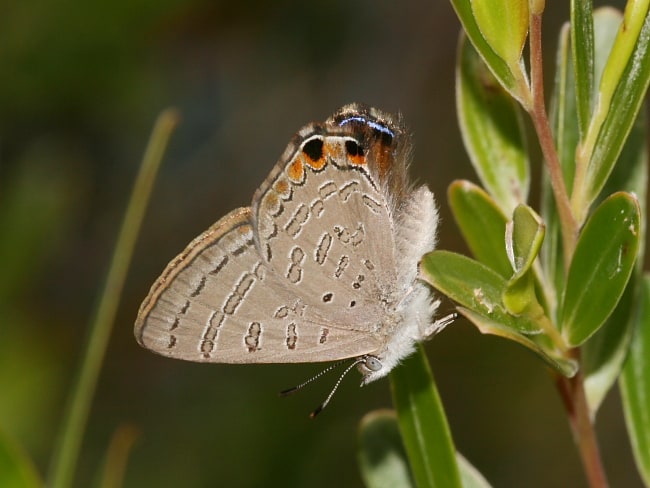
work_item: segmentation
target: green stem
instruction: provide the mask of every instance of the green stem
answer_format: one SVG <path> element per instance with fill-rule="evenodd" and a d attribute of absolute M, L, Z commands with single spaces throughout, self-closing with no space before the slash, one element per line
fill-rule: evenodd
<path fill-rule="evenodd" d="M 72 484 L 83 435 L 101 367 L 105 355 L 120 297 L 127 274 L 136 240 L 156 174 L 170 135 L 178 120 L 177 112 L 167 109 L 158 117 L 140 168 L 120 231 L 100 301 L 95 312 L 85 352 L 74 387 L 69 398 L 65 416 L 55 448 L 47 485 L 54 488 L 67 488 Z"/>
<path fill-rule="evenodd" d="M 541 32 L 542 18 L 541 13 L 532 13 L 530 21 L 530 47 L 531 81 L 533 104 L 529 112 L 539 140 L 540 145 L 549 174 L 551 185 L 556 202 L 562 230 L 565 269 L 567 270 L 577 241 L 577 225 L 571 209 L 571 205 L 563 177 L 560 161 L 555 146 L 551 128 L 546 111 L 544 96 L 543 65 Z"/>

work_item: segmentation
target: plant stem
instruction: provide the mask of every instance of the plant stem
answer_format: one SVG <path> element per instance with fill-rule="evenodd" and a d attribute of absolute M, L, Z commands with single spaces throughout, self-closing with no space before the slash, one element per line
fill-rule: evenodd
<path fill-rule="evenodd" d="M 608 488 L 608 483 L 600 455 L 596 436 L 588 406 L 584 386 L 584 377 L 581 370 L 572 378 L 558 377 L 556 383 L 559 392 L 565 406 L 575 443 L 579 451 L 585 473 L 591 488 Z M 574 355 L 578 357 L 578 352 L 574 349 Z"/>
<path fill-rule="evenodd" d="M 561 224 L 565 272 L 568 270 L 578 237 L 578 227 L 567 192 L 560 162 L 555 146 L 552 132 L 545 107 L 544 90 L 542 46 L 542 4 L 531 11 L 529 32 L 530 38 L 530 53 L 531 87 L 533 103 L 529 112 L 534 125 L 549 174 L 551 185 L 556 202 Z M 585 473 L 591 488 L 607 488 L 608 484 L 601 460 L 596 437 L 585 393 L 583 373 L 580 369 L 573 378 L 558 377 L 556 383 L 557 387 L 566 409 L 575 442 L 579 451 Z M 579 361 L 579 349 L 574 349 L 567 354 Z"/>
<path fill-rule="evenodd" d="M 567 270 L 577 241 L 577 227 L 566 188 L 558 155 L 554 144 L 553 135 L 545 108 L 543 70 L 542 45 L 541 32 L 542 18 L 541 13 L 531 13 L 530 22 L 530 56 L 531 86 L 533 103 L 529 111 L 549 173 L 551 186 L 557 205 L 562 231 L 565 270 Z"/>
<path fill-rule="evenodd" d="M 74 386 L 69 398 L 64 419 L 55 448 L 47 486 L 55 488 L 66 488 L 71 486 L 88 417 L 99 375 L 107 347 L 124 283 L 137 237 L 157 170 L 170 135 L 179 118 L 175 111 L 167 110 L 159 116 L 155 126 L 135 183 L 118 238 L 102 294 L 90 328 L 87 344 Z"/>

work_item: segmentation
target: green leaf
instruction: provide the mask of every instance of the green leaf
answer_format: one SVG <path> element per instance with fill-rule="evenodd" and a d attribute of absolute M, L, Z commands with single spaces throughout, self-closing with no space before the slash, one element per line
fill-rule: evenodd
<path fill-rule="evenodd" d="M 398 420 L 402 437 L 409 459 L 413 475 L 419 488 L 461 488 L 460 473 L 455 458 L 455 450 L 443 408 L 422 346 L 418 344 L 416 352 L 391 371 L 390 378 L 393 400 L 398 416 Z"/>
<path fill-rule="evenodd" d="M 594 22 L 592 12 L 592 1 L 571 0 L 571 36 L 573 67 L 575 75 L 575 84 L 577 115 L 579 124 L 580 136 L 584 135 L 587 131 L 592 111 L 592 100 L 594 88 Z"/>
<path fill-rule="evenodd" d="M 597 97 L 598 102 L 586 138 L 579 151 L 579 160 L 583 162 L 577 169 L 583 174 L 578 180 L 572 195 L 572 205 L 579 221 L 583 220 L 591 203 L 597 198 L 614 166 L 644 100 L 650 80 L 650 15 L 643 14 L 643 24 L 637 38 L 626 32 L 627 24 L 622 26 L 603 73 Z M 621 70 L 623 60 L 614 56 L 618 53 L 626 54 L 628 47 L 633 45 L 634 48 L 623 70 Z M 639 26 L 639 18 L 635 18 L 631 30 Z M 584 161 L 588 161 L 586 168 Z"/>
<path fill-rule="evenodd" d="M 629 279 L 636 258 L 640 237 L 640 211 L 636 197 L 631 194 L 619 192 L 606 199 L 595 211 L 586 224 L 580 235 L 568 274 L 561 317 L 562 332 L 570 346 L 579 346 L 600 328 L 613 311 L 621 296 Z"/>
<path fill-rule="evenodd" d="M 367 488 L 391 488 L 414 487 L 415 485 L 411 475 L 406 454 L 400 434 L 396 411 L 386 409 L 371 412 L 365 415 L 361 422 L 359 433 L 359 460 L 362 478 Z M 455 453 L 463 488 L 489 488 L 490 485 L 478 470 L 459 453 Z"/>
<path fill-rule="evenodd" d="M 512 97 L 519 101 L 524 107 L 528 107 L 532 103 L 523 66 L 519 64 L 516 71 L 513 73 L 512 68 L 499 56 L 495 52 L 483 36 L 475 19 L 470 0 L 450 0 L 463 26 L 463 31 L 460 36 L 467 35 L 473 45 L 500 84 L 510 93 Z"/>
<path fill-rule="evenodd" d="M 633 452 L 638 469 L 646 486 L 650 486 L 650 276 L 645 275 L 642 282 L 639 311 L 635 318 L 635 330 L 629 354 L 624 367 L 620 382 L 623 406 L 627 428 L 630 438 Z"/>
<path fill-rule="evenodd" d="M 556 65 L 556 74 L 551 113 L 554 137 L 567 189 L 572 190 L 576 161 L 576 151 L 580 139 L 576 87 L 571 53 L 569 47 L 569 25 L 565 24 L 560 32 Z M 563 292 L 565 278 L 560 229 L 555 203 L 549 180 L 545 172 L 543 181 L 541 214 L 547 226 L 546 236 L 542 256 L 547 279 L 546 287 L 553 286 L 558 296 Z M 621 14 L 612 8 L 599 8 L 593 14 L 594 29 L 595 55 L 593 61 L 594 77 L 599 80 L 621 20 Z M 614 187 L 604 195 L 623 189 L 627 191 L 627 187 Z M 556 306 L 551 302 L 550 315 L 554 317 Z M 545 296 L 551 297 L 555 294 L 550 289 Z M 597 97 L 595 91 L 591 98 Z M 579 95 L 586 98 L 586 94 Z M 580 7 L 584 9 L 591 7 Z"/>
<path fill-rule="evenodd" d="M 618 304 L 607 321 L 581 348 L 581 366 L 584 373 L 584 388 L 591 417 L 594 418 L 604 398 L 619 377 L 629 349 L 634 324 L 631 316 L 636 308 L 638 282 L 633 274 Z"/>
<path fill-rule="evenodd" d="M 493 321 L 520 333 L 529 334 L 536 334 L 541 332 L 539 325 L 525 316 L 515 316 L 508 313 L 502 302 L 502 295 L 508 282 L 497 273 L 483 264 L 456 253 L 440 250 L 431 252 L 424 256 L 421 262 L 422 278 L 442 293 L 461 305 Z"/>
<path fill-rule="evenodd" d="M 512 269 L 506 253 L 504 239 L 507 218 L 494 201 L 483 189 L 466 180 L 456 180 L 450 185 L 448 191 L 448 199 L 451 210 L 464 239 L 472 253 L 479 261 L 488 266 L 505 278 L 511 277 Z"/>
<path fill-rule="evenodd" d="M 603 327 L 582 346 L 581 357 L 585 381 L 585 389 L 590 410 L 594 417 L 606 394 L 619 376 L 628 350 L 633 328 L 632 316 L 635 312 L 638 291 L 643 265 L 645 228 L 645 213 L 641 212 L 641 237 L 634 271 L 623 295 L 616 308 Z M 645 112 L 641 112 L 624 147 L 618 162 L 604 189 L 606 195 L 618 190 L 624 190 L 637 196 L 640 208 L 646 208 L 646 193 L 648 178 L 648 154 L 646 146 L 646 138 L 647 128 Z"/>
<path fill-rule="evenodd" d="M 600 80 L 598 105 L 594 120 L 594 126 L 598 127 L 599 116 L 601 111 L 605 113 L 614 108 L 609 106 L 611 100 L 617 90 L 622 79 L 626 76 L 625 74 L 638 42 L 648 42 L 642 39 L 641 31 L 646 28 L 649 0 L 629 0 L 626 5 L 626 9 L 615 40 L 602 73 Z"/>
<path fill-rule="evenodd" d="M 542 220 L 531 207 L 522 204 L 517 206 L 513 214 L 513 220 L 506 226 L 506 249 L 509 260 L 515 273 L 515 277 L 520 276 L 530 270 L 542 244 L 545 232 L 545 226 Z"/>
<path fill-rule="evenodd" d="M 528 32 L 529 13 L 528 6 L 528 0 L 471 0 L 471 6 L 476 23 L 483 37 L 496 54 L 512 69 L 517 69 Z"/>
<path fill-rule="evenodd" d="M 456 93 L 457 108 L 461 133 L 471 161 L 484 186 L 507 215 L 511 214 L 516 205 L 527 200 L 529 188 L 529 163 L 527 155 L 523 123 L 519 107 L 514 101 L 501 87 L 485 66 L 470 43 L 461 39 L 458 58 Z"/>
<path fill-rule="evenodd" d="M 40 479 L 38 474 L 32 461 L 24 450 L 4 433 L 0 432 L 0 486 L 16 488 L 33 488 L 42 487 L 43 483 Z"/>
<path fill-rule="evenodd" d="M 361 421 L 359 432 L 359 448 L 358 457 L 362 478 L 367 488 L 389 488 L 414 487 L 415 485 L 411 475 L 408 462 L 400 434 L 395 412 L 391 410 L 380 410 L 366 414 Z"/>
<path fill-rule="evenodd" d="M 522 334 L 510 327 L 505 326 L 464 307 L 458 307 L 458 311 L 478 328 L 481 333 L 498 336 L 515 342 L 534 352 L 551 367 L 566 377 L 571 377 L 575 375 L 578 369 L 578 364 L 574 360 L 565 358 L 561 355 L 554 352 L 549 344 L 545 343 L 545 336 L 540 335 L 530 337 Z"/>
<path fill-rule="evenodd" d="M 594 92 L 591 99 L 595 99 L 598 94 L 600 81 L 603 76 L 603 72 L 609 61 L 613 46 L 615 42 L 622 19 L 622 15 L 619 10 L 611 7 L 603 7 L 595 10 L 593 14 L 595 51 L 594 58 L 594 78 L 597 82 L 593 87 Z"/>
<path fill-rule="evenodd" d="M 553 134 L 561 165 L 564 179 L 568 189 L 572 187 L 574 174 L 576 149 L 580 140 L 575 76 L 573 69 L 572 58 L 569 43 L 569 24 L 564 24 L 560 32 L 558 43 L 558 51 L 556 57 L 556 74 L 552 102 L 551 115 Z M 544 221 L 548 224 L 548 216 L 543 213 Z M 551 196 L 550 184 L 547 183 Z"/>
<path fill-rule="evenodd" d="M 174 109 L 167 109 L 158 116 L 137 176 L 117 239 L 111 263 L 89 332 L 88 340 L 81 363 L 78 376 L 71 392 L 64 420 L 59 427 L 59 436 L 54 449 L 54 453 L 47 484 L 54 488 L 71 486 L 81 448 L 82 440 L 103 361 L 114 322 L 138 234 L 157 172 L 171 134 L 178 123 L 179 115 Z"/>
<path fill-rule="evenodd" d="M 505 237 L 507 254 L 514 273 L 507 285 L 502 296 L 503 303 L 508 312 L 514 315 L 526 314 L 531 320 L 536 320 L 544 316 L 544 312 L 536 297 L 534 274 L 532 267 L 543 241 L 545 227 L 539 216 L 529 207 L 524 204 L 517 206 L 513 214 L 513 220 L 507 224 Z"/>

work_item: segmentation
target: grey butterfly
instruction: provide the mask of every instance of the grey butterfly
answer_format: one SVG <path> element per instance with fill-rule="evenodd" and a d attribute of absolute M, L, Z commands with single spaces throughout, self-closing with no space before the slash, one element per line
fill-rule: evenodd
<path fill-rule="evenodd" d="M 323 123 L 311 123 L 299 131 L 260 188 L 255 192 L 251 206 L 233 210 L 192 241 L 183 252 L 173 259 L 153 286 L 141 306 L 135 325 L 135 336 L 141 345 L 161 355 L 190 361 L 216 363 L 284 363 L 317 362 L 355 358 L 365 384 L 384 376 L 414 349 L 415 344 L 433 335 L 442 325 L 432 319 L 438 306 L 427 286 L 418 279 L 418 263 L 422 255 L 434 249 L 439 215 L 432 194 L 425 186 L 414 187 L 408 180 L 407 167 L 411 149 L 409 137 L 400 119 L 357 103 L 342 108 Z"/>

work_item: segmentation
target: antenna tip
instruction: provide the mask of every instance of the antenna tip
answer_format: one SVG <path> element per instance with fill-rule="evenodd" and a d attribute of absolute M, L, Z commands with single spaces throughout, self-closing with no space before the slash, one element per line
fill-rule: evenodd
<path fill-rule="evenodd" d="M 298 387 L 291 387 L 293 388 L 286 389 L 279 392 L 279 396 L 282 397 L 287 396 L 293 393 L 299 389 Z"/>
<path fill-rule="evenodd" d="M 324 406 L 325 405 L 320 405 L 313 411 L 309 414 L 309 416 L 312 420 L 313 419 L 323 410 Z"/>

